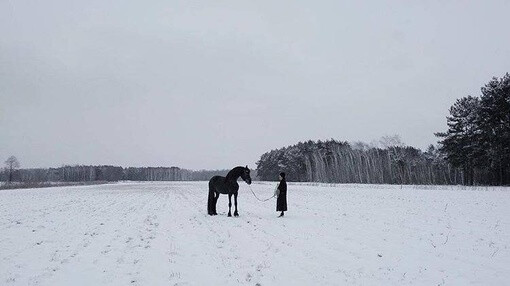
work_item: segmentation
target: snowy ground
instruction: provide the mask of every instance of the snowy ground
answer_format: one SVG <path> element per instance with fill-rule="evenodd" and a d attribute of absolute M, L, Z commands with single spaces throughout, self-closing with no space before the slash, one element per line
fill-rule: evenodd
<path fill-rule="evenodd" d="M 241 185 L 239 200 L 240 218 L 226 217 L 228 198 L 222 195 L 218 203 L 219 216 L 209 217 L 206 213 L 207 183 L 166 182 L 162 183 L 125 183 L 110 185 L 0 191 L 0 285 L 291 285 L 508 285 L 510 278 L 510 189 L 438 187 L 430 188 L 349 185 L 335 186 L 289 185 L 289 211 L 283 219 L 277 219 L 273 200 L 262 204 L 253 197 L 245 183 Z M 272 195 L 274 184 L 253 184 L 252 188 L 261 198 Z"/>

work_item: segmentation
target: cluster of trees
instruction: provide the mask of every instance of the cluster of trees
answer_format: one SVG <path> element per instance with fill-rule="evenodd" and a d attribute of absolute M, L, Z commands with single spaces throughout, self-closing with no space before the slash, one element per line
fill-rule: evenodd
<path fill-rule="evenodd" d="M 100 181 L 115 181 L 122 180 L 123 176 L 123 168 L 116 166 L 82 166 L 64 166 L 57 168 L 37 168 L 12 170 L 12 172 L 4 171 L 0 176 L 0 181 L 15 182 L 23 182 L 27 183 L 40 182 L 77 182 Z"/>
<path fill-rule="evenodd" d="M 257 164 L 258 177 L 263 180 L 275 180 L 278 172 L 285 171 L 290 181 L 302 181 L 342 183 L 405 184 L 457 184 L 461 182 L 462 174 L 460 170 L 452 166 L 442 159 L 440 154 L 435 146 L 430 146 L 427 152 L 401 144 L 390 146 L 379 147 L 358 142 L 353 144 L 334 140 L 327 141 L 315 141 L 301 142 L 295 145 L 270 151 L 262 155 Z"/>
<path fill-rule="evenodd" d="M 323 142 L 316 141 L 301 142 L 295 145 L 270 151 L 262 155 L 257 165 L 258 176 L 263 180 L 276 180 L 277 173 L 286 171 L 290 180 L 297 181 L 307 181 L 349 183 L 427 184 L 503 185 L 510 185 L 510 76 L 508 72 L 503 78 L 494 78 L 482 88 L 480 97 L 468 96 L 457 100 L 450 110 L 450 114 L 447 118 L 448 131 L 435 134 L 440 138 L 438 147 L 430 146 L 425 152 L 402 144 L 398 137 L 387 137 L 379 144 L 351 143 L 332 140 Z"/>
<path fill-rule="evenodd" d="M 123 180 L 142 181 L 202 181 L 209 180 L 212 176 L 216 175 L 220 175 L 225 176 L 228 172 L 228 170 L 203 170 L 195 171 L 186 169 L 182 169 L 177 167 L 130 167 L 124 169 L 124 173 Z"/>
<path fill-rule="evenodd" d="M 17 169 L 20 162 L 12 155 L 5 163 L 6 167 L 3 172 L 0 172 L 0 181 L 32 183 L 37 182 L 80 182 L 107 181 L 111 182 L 123 180 L 140 181 L 187 181 L 208 180 L 215 175 L 226 175 L 229 170 L 205 170 L 195 171 L 173 167 L 131 167 L 125 168 L 118 166 L 101 165 L 99 166 L 86 166 L 82 165 L 72 166 L 64 166 L 57 168 L 45 168 Z"/>
<path fill-rule="evenodd" d="M 188 180 L 189 176 L 187 170 L 184 170 L 177 167 L 144 167 L 140 168 L 134 167 L 129 167 L 124 170 L 123 180 L 142 181 L 177 181 Z"/>
<path fill-rule="evenodd" d="M 481 88 L 481 95 L 477 97 L 469 96 L 458 99 L 450 109 L 447 119 L 448 131 L 435 134 L 441 138 L 440 145 L 440 151 L 451 165 L 461 169 L 464 175 L 463 183 L 467 185 L 479 184 L 494 185 L 510 185 L 510 76 L 508 72 L 503 78 L 494 78 Z"/>

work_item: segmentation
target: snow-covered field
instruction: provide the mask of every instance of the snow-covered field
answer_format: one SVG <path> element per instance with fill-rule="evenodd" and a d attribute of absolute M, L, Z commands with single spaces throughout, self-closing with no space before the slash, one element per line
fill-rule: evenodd
<path fill-rule="evenodd" d="M 107 185 L 0 191 L 0 285 L 308 285 L 510 285 L 510 189 L 501 188 L 419 187 L 343 185 L 337 186 L 288 185 L 289 211 L 284 218 L 276 218 L 274 200 L 262 204 L 253 197 L 246 184 L 242 183 L 239 198 L 239 218 L 226 217 L 228 198 L 222 195 L 218 202 L 218 216 L 211 217 L 206 214 L 207 182 L 166 182 L 161 183 L 125 183 Z M 251 186 L 259 197 L 271 197 L 275 184 L 256 183 Z"/>

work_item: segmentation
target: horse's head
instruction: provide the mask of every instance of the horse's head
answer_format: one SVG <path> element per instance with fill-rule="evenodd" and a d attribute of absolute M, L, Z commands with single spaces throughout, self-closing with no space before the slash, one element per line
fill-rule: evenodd
<path fill-rule="evenodd" d="M 249 186 L 252 182 L 252 180 L 250 176 L 250 169 L 246 166 L 241 173 L 241 177 Z"/>

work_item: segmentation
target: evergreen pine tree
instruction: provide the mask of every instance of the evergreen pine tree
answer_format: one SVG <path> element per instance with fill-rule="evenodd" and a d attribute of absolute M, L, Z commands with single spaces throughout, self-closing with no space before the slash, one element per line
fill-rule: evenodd
<path fill-rule="evenodd" d="M 480 99 L 479 122 L 481 132 L 480 137 L 480 145 L 486 152 L 486 161 L 491 170 L 493 184 L 497 184 L 501 185 L 510 183 L 510 75 L 507 73 L 502 79 L 494 78 L 481 89 L 482 94 Z"/>
<path fill-rule="evenodd" d="M 436 136 L 443 138 L 440 142 L 440 151 L 444 153 L 447 161 L 454 166 L 462 168 L 464 175 L 464 184 L 472 185 L 474 182 L 474 168 L 480 155 L 480 149 L 477 145 L 477 138 L 479 135 L 478 121 L 480 101 L 477 97 L 468 96 L 457 100 L 449 110 L 450 114 L 447 119 L 448 130 L 444 133 L 436 133 Z"/>

